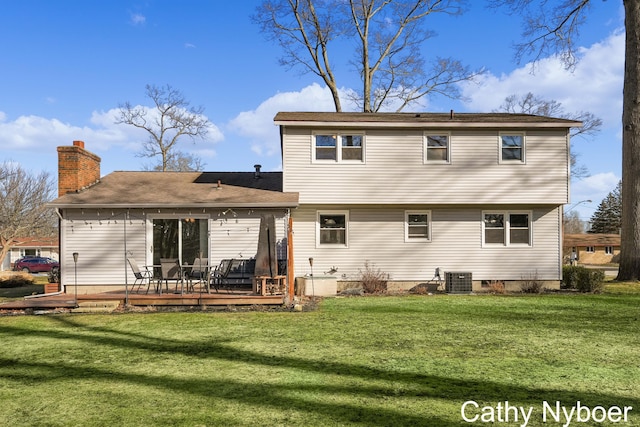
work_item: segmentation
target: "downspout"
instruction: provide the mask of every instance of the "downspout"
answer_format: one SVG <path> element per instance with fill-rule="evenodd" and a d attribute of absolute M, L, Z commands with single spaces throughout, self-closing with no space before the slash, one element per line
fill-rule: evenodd
<path fill-rule="evenodd" d="M 55 208 L 55 212 L 58 217 L 58 250 L 59 266 L 61 266 L 63 258 L 62 234 L 63 230 L 62 225 L 64 219 L 60 211 L 60 208 Z M 62 282 L 62 267 L 59 270 L 59 291 L 55 294 L 60 294 L 64 293 Z"/>

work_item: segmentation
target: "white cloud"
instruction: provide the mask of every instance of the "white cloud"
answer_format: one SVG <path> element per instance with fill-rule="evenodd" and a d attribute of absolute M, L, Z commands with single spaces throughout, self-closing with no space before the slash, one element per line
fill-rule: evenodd
<path fill-rule="evenodd" d="M 134 25 L 141 25 L 145 24 L 146 20 L 145 16 L 139 13 L 131 13 L 130 16 L 130 22 Z"/>
<path fill-rule="evenodd" d="M 43 156 L 43 168 L 51 169 L 55 166 L 50 158 L 55 155 L 55 147 L 69 145 L 75 140 L 85 141 L 87 149 L 102 157 L 104 169 L 108 170 L 128 168 L 134 170 L 141 161 L 135 159 L 135 155 L 141 148 L 141 144 L 149 138 L 147 132 L 132 126 L 115 124 L 118 108 L 103 112 L 93 111 L 88 126 L 79 126 L 53 119 L 36 116 L 21 116 L 12 121 L 7 121 L 4 113 L 0 112 L 0 149 L 3 153 L 3 160 L 13 159 L 18 160 L 28 157 L 32 158 Z M 211 124 L 206 140 L 191 142 L 186 138 L 180 143 L 179 150 L 205 157 L 215 157 L 213 145 L 224 139 L 224 135 L 215 124 Z M 135 166 L 122 166 L 129 164 Z"/>
<path fill-rule="evenodd" d="M 259 155 L 271 156 L 280 153 L 279 138 L 279 131 L 273 120 L 276 114 L 283 111 L 336 111 L 331 94 L 327 88 L 314 83 L 296 92 L 286 92 L 278 93 L 263 102 L 254 110 L 242 112 L 229 122 L 228 130 L 251 140 L 252 151 Z M 349 110 L 350 103 L 341 98 L 345 112 Z M 343 93 L 349 89 L 342 89 Z"/>
<path fill-rule="evenodd" d="M 463 92 L 470 100 L 466 107 L 471 111 L 490 111 L 498 108 L 504 101 L 507 96 L 530 92 L 539 97 L 560 102 L 567 112 L 588 111 L 601 118 L 605 127 L 614 127 L 619 125 L 622 108 L 622 88 L 624 72 L 624 33 L 617 31 L 604 40 L 580 51 L 580 60 L 573 71 L 566 70 L 558 58 L 546 58 L 537 63 L 534 70 L 532 63 L 517 69 L 508 74 L 499 76 L 488 74 L 481 77 L 478 83 L 464 83 Z"/>
<path fill-rule="evenodd" d="M 572 183 L 571 190 L 571 203 L 566 207 L 565 211 L 572 210 L 579 212 L 581 220 L 589 219 L 595 211 L 600 203 L 609 193 L 615 189 L 621 178 L 610 172 L 596 174 Z"/>

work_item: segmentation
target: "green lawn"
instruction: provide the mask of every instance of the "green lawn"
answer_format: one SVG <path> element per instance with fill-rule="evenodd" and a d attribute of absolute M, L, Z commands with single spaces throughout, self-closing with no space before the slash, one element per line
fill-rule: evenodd
<path fill-rule="evenodd" d="M 527 426 L 563 426 L 567 420 L 543 422 L 543 402 L 571 407 L 578 401 L 588 407 L 633 406 L 626 423 L 571 422 L 571 426 L 611 425 L 640 426 L 640 294 L 607 293 L 602 295 L 353 297 L 326 299 L 315 312 L 222 312 L 28 316 L 0 317 L 0 425 L 19 426 L 396 426 L 524 425 L 522 420 L 501 423 L 496 412 L 495 424 L 463 421 L 460 407 L 469 400 L 481 406 L 511 405 L 534 408 Z M 467 418 L 482 413 L 468 406 Z"/>

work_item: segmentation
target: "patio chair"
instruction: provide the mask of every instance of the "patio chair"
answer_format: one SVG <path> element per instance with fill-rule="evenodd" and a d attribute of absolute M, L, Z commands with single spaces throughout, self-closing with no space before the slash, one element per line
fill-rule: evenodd
<path fill-rule="evenodd" d="M 229 291 L 229 286 L 228 275 L 231 267 L 232 261 L 231 259 L 223 259 L 217 267 L 214 270 L 211 274 L 210 279 L 210 284 L 214 288 L 216 292 L 219 292 L 220 287 L 225 286 L 227 287 L 227 291 Z"/>
<path fill-rule="evenodd" d="M 209 291 L 209 271 L 208 258 L 195 258 L 190 271 L 186 275 L 188 282 L 188 288 L 195 292 L 195 283 L 205 284 L 208 293 Z"/>
<path fill-rule="evenodd" d="M 163 281 L 165 284 L 165 288 L 168 292 L 169 287 L 168 284 L 169 281 L 176 281 L 175 290 L 177 292 L 178 283 L 183 283 L 182 270 L 178 258 L 160 258 L 161 274 L 161 279 L 160 288 Z M 160 291 L 161 294 L 161 288 Z"/>
<path fill-rule="evenodd" d="M 144 284 L 148 285 L 147 286 L 146 293 L 148 293 L 151 283 L 153 276 L 152 272 L 145 266 L 144 269 L 140 269 L 135 259 L 131 257 L 127 257 L 127 260 L 133 272 L 135 279 L 132 289 L 134 293 L 137 285 L 137 293 Z"/>

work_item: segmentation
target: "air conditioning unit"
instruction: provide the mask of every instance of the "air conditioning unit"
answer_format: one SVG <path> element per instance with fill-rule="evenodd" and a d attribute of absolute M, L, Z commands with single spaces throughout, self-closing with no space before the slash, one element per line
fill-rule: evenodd
<path fill-rule="evenodd" d="M 445 289 L 447 293 L 472 293 L 472 272 L 445 272 Z"/>

